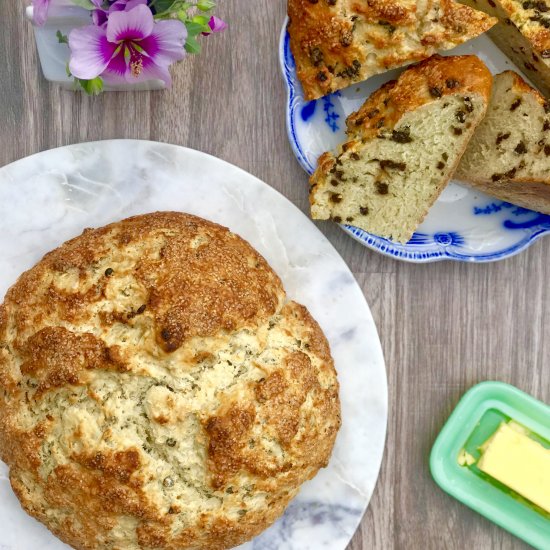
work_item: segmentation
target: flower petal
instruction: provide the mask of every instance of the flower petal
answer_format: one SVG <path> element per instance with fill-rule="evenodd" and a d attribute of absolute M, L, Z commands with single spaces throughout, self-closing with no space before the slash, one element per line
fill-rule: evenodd
<path fill-rule="evenodd" d="M 138 72 L 132 71 L 131 64 L 124 75 L 124 81 L 128 84 L 136 84 L 139 82 L 144 82 L 155 79 L 162 80 L 168 88 L 172 83 L 172 78 L 167 66 L 166 68 L 156 64 L 150 57 L 143 56 L 141 59 L 141 65 Z"/>
<path fill-rule="evenodd" d="M 36 25 L 42 26 L 46 23 L 50 1 L 51 0 L 33 0 L 32 4 L 33 6 L 33 20 Z"/>
<path fill-rule="evenodd" d="M 156 65 L 151 59 L 146 56 L 140 55 L 135 51 L 129 56 L 124 54 L 124 47 L 118 54 L 114 56 L 102 76 L 105 83 L 114 85 L 121 84 L 134 84 L 154 79 L 164 80 L 168 87 L 171 83 L 171 78 L 168 69 Z M 131 62 L 139 62 L 139 67 L 133 72 Z"/>
<path fill-rule="evenodd" d="M 130 72 L 129 66 L 124 55 L 124 48 L 121 49 L 110 61 L 102 76 L 104 80 L 107 84 L 118 84 L 126 82 L 126 74 Z"/>
<path fill-rule="evenodd" d="M 146 38 L 139 43 L 140 46 L 154 63 L 166 69 L 170 64 L 185 57 L 185 44 L 187 37 L 187 31 L 184 24 L 180 21 L 176 20 L 161 20 L 156 23 L 150 36 Z"/>
<path fill-rule="evenodd" d="M 92 17 L 93 23 L 97 26 L 102 26 L 106 24 L 107 22 L 107 15 L 108 15 L 106 11 L 102 9 L 97 9 L 92 11 Z"/>
<path fill-rule="evenodd" d="M 227 28 L 227 24 L 221 19 L 215 16 L 212 16 L 208 23 L 213 33 L 221 32 Z"/>
<path fill-rule="evenodd" d="M 161 80 L 165 83 L 166 87 L 170 87 L 172 83 L 171 75 L 167 67 L 162 67 L 153 63 L 149 64 L 145 64 L 141 77 L 142 76 L 144 80 L 151 80 L 156 79 Z"/>
<path fill-rule="evenodd" d="M 138 5 L 147 5 L 147 0 L 117 0 L 110 6 L 109 11 L 129 11 Z"/>
<path fill-rule="evenodd" d="M 147 0 L 127 0 L 126 2 L 125 11 L 129 11 L 135 7 L 141 4 L 147 5 Z"/>
<path fill-rule="evenodd" d="M 72 30 L 69 35 L 69 47 L 71 51 L 71 57 L 69 67 L 70 71 L 75 77 L 83 79 L 91 79 L 100 75 L 105 69 L 109 63 L 117 46 L 116 44 L 109 43 L 105 34 L 105 29 L 94 25 L 90 25 Z"/>
<path fill-rule="evenodd" d="M 111 42 L 120 42 L 126 40 L 140 40 L 149 36 L 152 32 L 155 25 L 153 15 L 150 9 L 145 5 L 139 5 L 129 11 L 116 11 L 110 13 L 107 28 L 107 39 Z"/>

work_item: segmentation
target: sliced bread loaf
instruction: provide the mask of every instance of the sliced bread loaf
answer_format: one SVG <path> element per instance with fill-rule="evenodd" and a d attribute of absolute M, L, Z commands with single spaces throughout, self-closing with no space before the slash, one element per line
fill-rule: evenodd
<path fill-rule="evenodd" d="M 426 0 L 419 2 L 412 0 L 289 0 L 288 5 L 290 44 L 296 63 L 297 74 L 303 86 L 305 99 L 315 99 L 388 70 L 425 59 L 438 51 L 448 50 L 481 34 L 495 24 L 497 20 L 481 12 L 449 0 Z"/>
<path fill-rule="evenodd" d="M 538 87 L 545 96 L 550 97 L 550 1 L 546 0 L 527 1 L 523 0 L 462 0 L 464 4 L 483 10 L 493 16 L 498 17 L 501 24 L 495 26 L 489 31 L 489 35 L 495 43 Z"/>
<path fill-rule="evenodd" d="M 435 56 L 401 73 L 397 81 L 389 82 L 371 96 L 358 112 L 351 115 L 347 121 L 349 140 L 341 146 L 337 155 L 325 153 L 320 157 L 317 170 L 311 177 L 310 197 L 312 218 L 317 219 L 331 219 L 337 222 L 344 222 L 398 242 L 407 242 L 445 186 L 456 167 L 476 127 L 484 116 L 490 96 L 492 77 L 485 65 L 476 56 L 445 57 Z"/>
<path fill-rule="evenodd" d="M 538 91 L 529 86 L 520 76 L 510 70 L 495 77 L 491 102 L 485 119 L 480 125 L 471 141 L 454 177 L 471 184 L 482 191 L 506 201 L 550 215 L 550 106 Z"/>

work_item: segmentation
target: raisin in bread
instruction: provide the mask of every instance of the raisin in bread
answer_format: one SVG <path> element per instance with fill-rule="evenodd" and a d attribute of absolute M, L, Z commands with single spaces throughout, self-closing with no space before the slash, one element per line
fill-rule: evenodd
<path fill-rule="evenodd" d="M 486 117 L 476 131 L 454 177 L 470 183 L 484 192 L 510 202 L 545 213 L 550 215 L 550 121 L 549 106 L 539 92 L 527 85 L 520 76 L 510 70 L 496 76 L 491 102 Z"/>
<path fill-rule="evenodd" d="M 305 99 L 315 99 L 388 70 L 425 59 L 438 51 L 447 50 L 481 34 L 495 24 L 497 20 L 481 12 L 449 0 L 426 0 L 422 2 L 411 0 L 289 0 L 288 4 L 290 44 L 296 63 L 296 72 L 303 86 Z"/>
<path fill-rule="evenodd" d="M 495 43 L 539 88 L 545 96 L 550 97 L 550 1 L 500 0 L 462 0 L 465 4 L 485 11 L 490 15 L 498 17 L 501 23 L 495 26 L 489 31 L 489 35 Z"/>
<path fill-rule="evenodd" d="M 372 233 L 400 242 L 407 242 L 451 177 L 475 129 L 485 114 L 491 91 L 492 77 L 485 65 L 476 56 L 445 57 L 435 56 L 401 73 L 399 80 L 389 82 L 371 96 L 359 111 L 347 118 L 348 141 L 341 146 L 337 155 L 325 153 L 320 157 L 317 170 L 311 177 L 310 199 L 312 217 L 348 223 Z"/>

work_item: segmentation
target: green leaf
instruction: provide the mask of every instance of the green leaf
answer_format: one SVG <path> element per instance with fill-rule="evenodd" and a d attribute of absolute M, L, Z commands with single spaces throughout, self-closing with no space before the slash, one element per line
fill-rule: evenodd
<path fill-rule="evenodd" d="M 206 12 L 211 10 L 216 7 L 216 3 L 210 0 L 200 0 L 197 4 L 197 8 L 201 11 Z"/>
<path fill-rule="evenodd" d="M 97 77 L 90 80 L 85 80 L 76 78 L 75 80 L 82 88 L 88 95 L 97 95 L 103 91 L 104 86 L 101 77 Z"/>
<path fill-rule="evenodd" d="M 92 10 L 96 9 L 96 6 L 90 1 L 92 0 L 72 0 L 73 3 L 78 6 L 88 10 Z"/>
<path fill-rule="evenodd" d="M 72 74 L 69 67 L 69 62 L 67 62 L 66 65 L 66 73 L 69 78 L 73 77 L 72 76 Z"/>
<path fill-rule="evenodd" d="M 198 36 L 201 32 L 210 32 L 210 28 L 206 23 L 206 25 L 194 22 L 195 21 L 185 21 L 185 25 L 187 29 L 189 36 L 194 37 Z"/>
<path fill-rule="evenodd" d="M 200 53 L 201 49 L 201 45 L 198 42 L 194 36 L 188 36 L 187 39 L 185 46 L 186 52 L 192 54 L 196 54 Z"/>
<path fill-rule="evenodd" d="M 153 5 L 156 11 L 156 13 L 161 13 L 167 11 L 169 11 L 174 5 L 175 4 L 179 3 L 179 0 L 156 0 Z"/>
<path fill-rule="evenodd" d="M 202 26 L 204 27 L 208 26 L 208 24 L 209 18 L 204 16 L 198 15 L 197 15 L 192 18 L 192 22 Z"/>
<path fill-rule="evenodd" d="M 68 39 L 67 35 L 62 34 L 60 30 L 59 29 L 56 33 L 56 36 L 60 44 L 68 44 Z"/>

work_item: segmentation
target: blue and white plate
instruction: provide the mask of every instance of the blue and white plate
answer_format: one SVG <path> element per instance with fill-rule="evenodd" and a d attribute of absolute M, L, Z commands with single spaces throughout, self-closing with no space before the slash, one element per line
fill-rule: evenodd
<path fill-rule="evenodd" d="M 350 225 L 341 225 L 344 231 L 366 246 L 394 258 L 414 262 L 429 262 L 447 259 L 474 262 L 485 262 L 503 259 L 522 251 L 542 235 L 550 232 L 550 217 L 490 197 L 473 189 L 451 182 L 442 194 L 408 244 L 402 245 L 374 235 Z M 287 120 L 288 137 L 297 159 L 306 172 L 313 173 L 318 158 L 323 152 L 336 149 L 337 145 L 345 140 L 345 120 L 348 115 L 357 110 L 369 95 L 387 81 L 395 78 L 402 71 L 396 70 L 371 78 L 367 81 L 315 101 L 305 101 L 300 83 L 297 78 L 285 23 L 281 36 L 279 54 L 284 79 L 288 89 Z M 477 54 L 495 74 L 508 69 L 518 70 L 485 35 L 452 50 L 452 54 Z"/>

